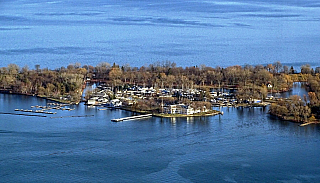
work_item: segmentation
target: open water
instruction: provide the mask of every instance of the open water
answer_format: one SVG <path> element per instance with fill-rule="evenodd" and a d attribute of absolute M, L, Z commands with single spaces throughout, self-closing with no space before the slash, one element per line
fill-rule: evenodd
<path fill-rule="evenodd" d="M 131 112 L 120 110 L 100 110 L 82 104 L 69 107 L 76 109 L 71 111 L 56 110 L 57 114 L 40 114 L 48 117 L 36 117 L 0 114 L 0 182 L 149 182 L 226 182 L 237 183 L 260 182 L 276 182 L 285 183 L 320 182 L 320 126 L 312 125 L 301 127 L 294 123 L 280 121 L 268 115 L 265 110 L 259 108 L 251 109 L 221 108 L 225 115 L 219 116 L 169 119 L 153 118 L 115 123 L 110 119 L 131 116 Z M 35 97 L 18 95 L 0 94 L 0 112 L 19 113 L 14 109 L 32 109 L 31 106 L 40 105 L 46 105 L 49 101 Z M 300 87 L 295 87 L 292 93 L 300 93 Z M 87 117 L 69 117 L 87 115 Z"/>
<path fill-rule="evenodd" d="M 0 67 L 6 66 L 10 63 L 15 63 L 21 67 L 28 65 L 32 70 L 37 63 L 43 68 L 47 67 L 53 69 L 70 64 L 78 63 L 95 66 L 101 62 L 117 63 L 121 65 L 128 64 L 138 67 L 168 60 L 175 62 L 182 67 L 199 65 L 204 64 L 211 67 L 249 64 L 253 65 L 271 63 L 279 61 L 288 66 L 296 66 L 298 70 L 301 65 L 306 64 L 313 66 L 319 66 L 320 51 L 320 38 L 319 34 L 320 26 L 320 4 L 318 0 L 179 0 L 120 0 L 9 0 L 0 0 Z"/>

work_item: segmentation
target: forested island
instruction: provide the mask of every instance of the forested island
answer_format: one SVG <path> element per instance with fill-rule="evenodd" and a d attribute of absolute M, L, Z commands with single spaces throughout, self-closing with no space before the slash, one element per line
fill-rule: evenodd
<path fill-rule="evenodd" d="M 307 65 L 303 65 L 298 73 L 293 67 L 289 67 L 278 62 L 266 65 L 258 65 L 232 66 L 224 68 L 218 67 L 213 68 L 205 65 L 186 67 L 178 67 L 174 62 L 167 61 L 151 64 L 149 66 L 133 67 L 126 65 L 120 66 L 115 63 L 112 65 L 104 61 L 96 66 L 86 65 L 82 66 L 78 63 L 73 64 L 52 70 L 47 68 L 42 68 L 37 64 L 34 69 L 29 69 L 28 66 L 21 68 L 15 64 L 10 64 L 6 67 L 0 68 L 0 92 L 30 95 L 34 95 L 66 103 L 80 103 L 83 90 L 87 82 L 95 82 L 102 83 L 105 87 L 109 88 L 108 99 L 112 100 L 118 98 L 117 94 L 125 91 L 129 91 L 138 86 L 145 88 L 152 88 L 154 94 L 142 96 L 129 96 L 134 102 L 121 101 L 128 104 L 126 107 L 138 111 L 148 111 L 157 112 L 160 114 L 164 112 L 164 106 L 168 106 L 176 104 L 184 104 L 188 109 L 188 106 L 205 114 L 212 104 L 212 100 L 218 100 L 221 89 L 228 89 L 233 91 L 232 96 L 234 103 L 240 106 L 252 105 L 255 101 L 265 102 L 268 99 L 268 102 L 272 103 L 270 107 L 270 114 L 280 117 L 281 119 L 299 122 L 317 122 L 320 118 L 320 67 L 314 69 Z M 280 98 L 266 98 L 271 93 L 276 93 L 288 91 L 292 88 L 294 82 L 306 82 L 309 90 L 308 96 L 301 97 L 294 95 L 287 99 Z M 85 97 L 87 101 L 98 91 L 92 90 L 87 90 Z M 196 93 L 192 96 L 183 93 L 196 89 Z M 216 96 L 212 94 L 214 90 L 219 92 Z M 174 92 L 168 94 L 164 88 Z M 128 94 L 123 92 L 121 100 Z"/>

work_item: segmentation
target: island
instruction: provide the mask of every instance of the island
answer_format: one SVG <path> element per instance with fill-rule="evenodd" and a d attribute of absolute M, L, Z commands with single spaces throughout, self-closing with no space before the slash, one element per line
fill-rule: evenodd
<path fill-rule="evenodd" d="M 224 68 L 217 66 L 215 68 L 203 65 L 182 68 L 177 66 L 173 61 L 155 62 L 149 66 L 133 67 L 127 64 L 120 66 L 115 63 L 111 65 L 105 61 L 96 66 L 86 65 L 82 66 L 78 63 L 73 64 L 52 70 L 45 68 L 41 69 L 39 64 L 33 69 L 29 69 L 27 65 L 21 68 L 15 64 L 10 64 L 6 67 L 0 68 L 0 92 L 39 96 L 59 102 L 77 104 L 82 101 L 89 105 L 113 108 L 119 108 L 135 112 L 152 114 L 161 117 L 177 117 L 214 115 L 221 114 L 218 110 L 212 110 L 212 106 L 221 107 L 265 107 L 269 105 L 269 113 L 282 119 L 307 124 L 319 122 L 320 116 L 320 67 L 312 68 L 308 65 L 302 65 L 299 73 L 291 66 L 282 65 L 279 61 L 272 64 L 260 65 L 231 66 Z M 284 99 L 276 95 L 290 90 L 294 82 L 305 82 L 309 91 L 308 96 L 298 96 L 294 95 Z M 87 87 L 93 84 L 98 87 Z"/>

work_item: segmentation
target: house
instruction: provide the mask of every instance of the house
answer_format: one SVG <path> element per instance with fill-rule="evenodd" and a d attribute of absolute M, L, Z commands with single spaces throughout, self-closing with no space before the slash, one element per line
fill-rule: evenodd
<path fill-rule="evenodd" d="M 164 113 L 171 114 L 181 114 L 181 106 L 177 105 L 168 105 L 170 106 L 166 106 L 164 109 Z"/>
<path fill-rule="evenodd" d="M 193 108 L 189 106 L 184 106 L 182 109 L 182 113 L 180 114 L 190 115 L 195 113 L 195 112 L 194 108 Z"/>
<path fill-rule="evenodd" d="M 109 107 L 121 107 L 122 106 L 122 102 L 118 99 L 115 99 L 111 100 L 108 104 Z"/>
<path fill-rule="evenodd" d="M 178 104 L 176 105 L 170 105 L 165 107 L 164 109 L 164 113 L 171 114 L 179 114 L 190 115 L 195 113 L 200 112 L 200 110 L 196 110 L 190 106 L 188 105 L 182 104 Z"/>

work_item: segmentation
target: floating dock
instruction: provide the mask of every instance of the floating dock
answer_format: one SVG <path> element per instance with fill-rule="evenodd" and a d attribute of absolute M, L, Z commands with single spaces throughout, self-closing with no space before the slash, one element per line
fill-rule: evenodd
<path fill-rule="evenodd" d="M 123 118 L 113 119 L 110 121 L 115 122 L 119 122 L 127 120 L 133 120 L 147 118 L 152 117 L 152 114 L 146 114 L 144 115 L 140 115 L 128 117 Z"/>
<path fill-rule="evenodd" d="M 27 116 L 42 117 L 46 117 L 48 116 L 40 115 L 35 115 L 23 113 L 16 113 L 4 112 L 0 112 L 0 114 L 14 115 Z"/>
<path fill-rule="evenodd" d="M 77 116 L 62 116 L 50 117 L 53 118 L 69 118 L 74 117 L 72 118 L 77 117 L 91 117 L 95 115 L 79 115 Z"/>

